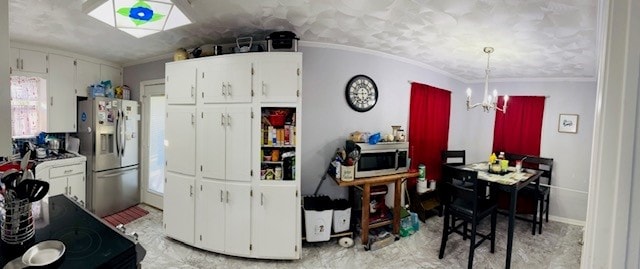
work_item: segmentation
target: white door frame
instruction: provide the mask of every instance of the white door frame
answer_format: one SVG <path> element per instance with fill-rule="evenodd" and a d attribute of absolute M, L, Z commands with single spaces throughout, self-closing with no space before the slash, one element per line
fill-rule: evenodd
<path fill-rule="evenodd" d="M 164 92 L 161 93 L 157 92 L 149 92 L 145 91 L 146 86 L 161 85 L 165 85 L 165 79 L 155 79 L 153 80 L 148 80 L 140 82 L 140 94 L 139 99 L 141 102 L 141 118 L 142 116 L 141 125 L 141 138 L 140 149 L 141 167 L 140 171 L 141 179 L 140 197 L 142 202 L 160 209 L 162 209 L 163 203 L 163 196 L 148 191 L 148 182 L 149 176 L 148 174 L 149 160 L 147 152 L 149 151 L 149 129 L 147 126 L 149 111 L 148 98 L 149 96 L 164 95 Z"/>

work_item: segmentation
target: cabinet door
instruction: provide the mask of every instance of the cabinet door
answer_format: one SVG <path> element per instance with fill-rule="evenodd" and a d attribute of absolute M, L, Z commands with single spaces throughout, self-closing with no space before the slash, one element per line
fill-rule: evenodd
<path fill-rule="evenodd" d="M 192 138 L 196 137 L 195 106 L 173 106 L 169 105 L 166 109 L 165 134 L 165 150 L 166 170 L 183 174 L 195 176 L 196 156 L 196 140 Z"/>
<path fill-rule="evenodd" d="M 47 73 L 47 54 L 43 52 L 23 49 L 20 49 L 20 69 L 25 72 L 43 73 Z"/>
<path fill-rule="evenodd" d="M 227 101 L 233 103 L 250 103 L 252 99 L 251 93 L 252 73 L 251 57 L 239 57 L 234 59 L 225 65 L 226 71 L 226 85 Z"/>
<path fill-rule="evenodd" d="M 20 70 L 20 50 L 16 48 L 11 48 L 10 50 L 11 56 L 10 60 L 9 65 L 11 69 L 11 73 L 13 73 L 13 71 Z"/>
<path fill-rule="evenodd" d="M 299 199 L 296 195 L 296 186 L 281 186 L 260 186 L 254 192 L 253 213 L 252 220 L 256 225 L 252 225 L 252 233 L 254 236 L 254 252 L 257 257 L 266 258 L 299 258 L 299 243 L 300 225 L 298 215 L 300 211 L 300 204 Z"/>
<path fill-rule="evenodd" d="M 207 61 L 202 61 L 198 67 L 197 86 L 200 97 L 204 103 L 223 103 L 227 101 L 227 83 L 226 79 L 228 72 L 226 64 L 229 60 L 223 58 Z"/>
<path fill-rule="evenodd" d="M 79 202 L 83 205 L 85 205 L 85 194 L 86 190 L 85 183 L 85 175 L 83 174 L 76 174 L 67 177 L 67 181 L 68 191 L 70 197 L 77 197 L 78 201 Z"/>
<path fill-rule="evenodd" d="M 54 196 L 60 194 L 68 194 L 67 181 L 67 177 L 58 177 L 56 178 L 50 178 L 48 181 L 50 185 L 49 187 L 48 196 Z"/>
<path fill-rule="evenodd" d="M 252 160 L 251 155 L 251 128 L 252 124 L 251 113 L 251 109 L 250 105 L 243 105 L 239 106 L 233 106 L 227 107 L 226 117 L 226 179 L 237 181 L 250 181 L 251 177 L 250 173 Z"/>
<path fill-rule="evenodd" d="M 108 66 L 108 65 L 101 64 L 100 67 L 100 80 L 104 81 L 109 80 L 111 81 L 111 84 L 113 88 L 122 85 L 122 73 L 121 68 L 117 67 Z"/>
<path fill-rule="evenodd" d="M 298 91 L 300 88 L 300 78 L 301 58 L 299 54 L 285 54 L 283 55 L 269 55 L 261 60 L 259 70 L 261 85 L 257 85 L 261 90 L 261 102 L 296 102 L 298 98 Z"/>
<path fill-rule="evenodd" d="M 194 244 L 194 211 L 195 202 L 194 197 L 194 177 L 188 176 L 168 172 L 165 174 L 166 179 L 164 195 L 163 212 L 163 220 L 165 227 L 165 234 L 168 236 L 192 245 Z"/>
<path fill-rule="evenodd" d="M 100 75 L 100 65 L 96 63 L 80 60 L 76 60 L 76 72 L 75 87 L 77 96 L 87 97 L 89 96 L 88 87 L 93 84 L 97 84 L 101 82 Z"/>
<path fill-rule="evenodd" d="M 196 246 L 208 250 L 218 252 L 224 252 L 225 240 L 225 192 L 224 183 L 208 180 L 201 180 L 197 197 L 196 208 Z"/>
<path fill-rule="evenodd" d="M 251 235 L 250 202 L 250 188 L 249 184 L 243 183 L 226 183 L 225 200 L 226 204 L 225 213 L 225 253 L 233 255 L 239 255 L 246 256 L 250 254 Z"/>
<path fill-rule="evenodd" d="M 165 95 L 167 99 L 167 104 L 195 104 L 196 84 L 196 68 L 194 64 L 189 62 L 185 63 L 181 63 L 170 63 L 166 64 L 166 72 Z"/>
<path fill-rule="evenodd" d="M 199 113 L 197 137 L 197 144 L 199 145 L 197 149 L 198 160 L 203 178 L 224 180 L 226 178 L 225 169 L 225 149 L 226 109 L 220 106 L 204 107 L 198 109 Z"/>
<path fill-rule="evenodd" d="M 54 54 L 50 54 L 50 72 L 47 91 L 48 95 L 48 126 L 47 131 L 50 133 L 55 133 L 76 132 L 77 109 L 76 104 L 76 97 L 74 85 L 75 77 L 75 67 L 73 58 Z"/>

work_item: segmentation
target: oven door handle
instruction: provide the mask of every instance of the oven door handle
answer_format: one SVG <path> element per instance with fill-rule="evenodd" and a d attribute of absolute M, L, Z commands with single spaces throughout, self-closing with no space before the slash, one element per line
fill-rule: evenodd
<path fill-rule="evenodd" d="M 399 168 L 399 150 L 396 150 L 395 155 L 395 170 L 398 170 Z"/>

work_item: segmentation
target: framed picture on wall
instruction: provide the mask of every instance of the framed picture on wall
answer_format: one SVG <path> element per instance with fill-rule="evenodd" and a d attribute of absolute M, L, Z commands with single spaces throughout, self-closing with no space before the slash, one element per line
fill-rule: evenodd
<path fill-rule="evenodd" d="M 558 128 L 558 132 L 565 133 L 577 133 L 579 115 L 575 114 L 560 114 L 559 117 Z"/>

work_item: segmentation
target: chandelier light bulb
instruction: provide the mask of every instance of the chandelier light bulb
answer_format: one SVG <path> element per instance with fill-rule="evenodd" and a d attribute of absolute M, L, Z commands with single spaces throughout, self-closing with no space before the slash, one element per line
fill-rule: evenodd
<path fill-rule="evenodd" d="M 482 106 L 484 111 L 488 112 L 491 110 L 496 110 L 505 113 L 507 108 L 507 102 L 510 96 L 505 95 L 503 99 L 504 101 L 502 107 L 497 107 L 498 95 L 497 89 L 493 88 L 492 95 L 489 92 L 489 76 L 491 71 L 490 66 L 490 55 L 494 52 L 494 48 L 490 47 L 484 47 L 483 52 L 487 54 L 487 66 L 485 71 L 484 94 L 483 98 L 481 103 L 471 104 L 471 89 L 467 87 L 467 99 L 466 97 L 467 111 L 478 106 Z"/>

